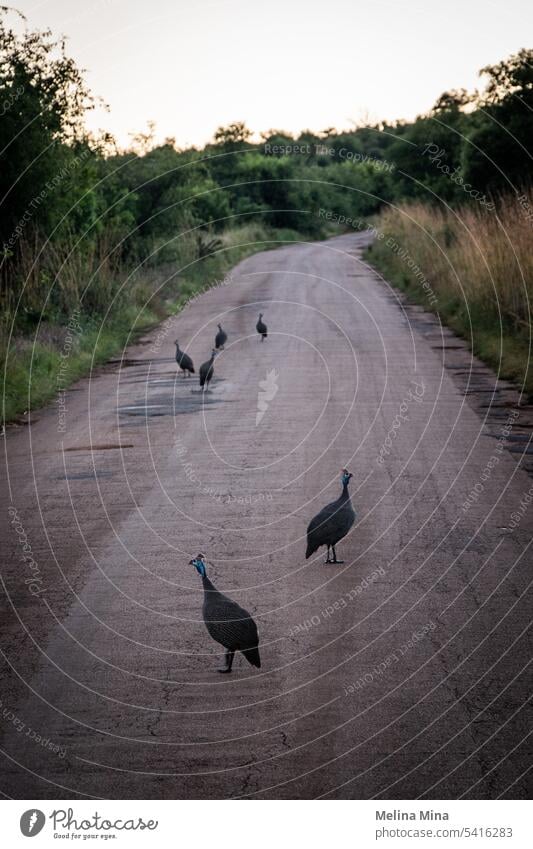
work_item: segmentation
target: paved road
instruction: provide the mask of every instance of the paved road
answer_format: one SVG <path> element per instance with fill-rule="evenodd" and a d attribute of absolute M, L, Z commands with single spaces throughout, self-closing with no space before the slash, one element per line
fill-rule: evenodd
<path fill-rule="evenodd" d="M 447 334 L 425 333 L 408 321 L 396 297 L 360 259 L 364 236 L 348 235 L 319 244 L 290 246 L 246 259 L 233 272 L 231 282 L 203 295 L 158 333 L 128 350 L 124 366 L 113 365 L 70 390 L 61 434 L 57 404 L 34 414 L 31 426 L 9 430 L 6 441 L 9 490 L 4 501 L 3 631 L 2 706 L 3 793 L 11 797 L 246 798 L 414 798 L 526 796 L 531 716 L 529 702 L 531 538 L 533 506 L 508 530 L 531 481 L 470 406 L 444 366 L 454 350 Z M 256 671 L 239 656 L 230 677 L 216 674 L 220 654 L 202 624 L 200 579 L 187 561 L 200 550 L 208 556 L 212 581 L 253 613 L 260 629 L 262 668 Z M 322 552 L 305 561 L 305 529 L 310 518 L 340 491 L 339 472 L 345 465 L 353 472 L 352 500 L 359 517 L 349 537 L 337 547 L 345 565 L 324 566 Z M 172 342 L 177 334 L 197 365 L 206 358 L 219 320 L 230 337 L 216 364 L 216 382 L 205 400 L 175 373 Z M 262 344 L 254 331 L 258 312 L 264 311 L 270 337 Z M 258 392 L 273 396 L 257 424 Z"/>

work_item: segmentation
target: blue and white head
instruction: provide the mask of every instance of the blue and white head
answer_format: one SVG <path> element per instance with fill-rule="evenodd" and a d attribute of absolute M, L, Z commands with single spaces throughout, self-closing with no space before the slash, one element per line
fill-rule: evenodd
<path fill-rule="evenodd" d="M 343 469 L 342 471 L 341 482 L 343 486 L 347 486 L 350 480 L 353 476 L 347 469 Z"/>
<path fill-rule="evenodd" d="M 190 565 L 194 565 L 199 574 L 203 577 L 207 577 L 205 558 L 204 554 L 198 554 L 196 557 L 189 561 Z"/>

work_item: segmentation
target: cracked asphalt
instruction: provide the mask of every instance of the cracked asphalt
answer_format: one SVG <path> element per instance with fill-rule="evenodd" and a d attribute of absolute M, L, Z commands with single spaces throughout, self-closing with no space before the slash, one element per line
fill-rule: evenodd
<path fill-rule="evenodd" d="M 512 521 L 533 482 L 506 446 L 515 422 L 512 404 L 502 405 L 495 425 L 471 405 L 446 364 L 460 352 L 467 374 L 481 366 L 437 324 L 424 333 L 395 294 L 361 259 L 366 236 L 353 234 L 314 244 L 296 244 L 252 256 L 234 268 L 229 284 L 210 290 L 125 352 L 125 357 L 75 384 L 66 396 L 65 431 L 60 433 L 58 404 L 31 413 L 29 426 L 7 428 L 2 479 L 3 511 L 1 719 L 2 793 L 11 798 L 497 798 L 526 798 L 531 758 L 531 538 L 533 510 L 529 505 Z M 214 584 L 250 611 L 259 625 L 262 668 L 256 671 L 238 655 L 231 676 L 217 675 L 221 648 L 211 641 L 201 619 L 202 583 L 188 560 L 202 550 Z M 305 561 L 305 531 L 311 516 L 340 493 L 340 469 L 352 471 L 351 493 L 358 520 L 336 550 L 344 565 L 324 566 L 324 551 Z M 216 361 L 212 391 L 203 398 L 195 381 L 177 376 L 173 339 L 191 354 L 197 368 L 209 355 L 219 321 L 230 338 Z M 254 328 L 260 311 L 269 328 L 269 338 L 262 344 Z"/>

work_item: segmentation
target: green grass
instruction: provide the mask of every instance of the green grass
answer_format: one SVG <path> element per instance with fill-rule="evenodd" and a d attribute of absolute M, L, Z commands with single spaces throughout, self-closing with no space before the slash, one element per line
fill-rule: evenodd
<path fill-rule="evenodd" d="M 171 266 L 167 257 L 164 266 L 152 268 L 130 284 L 127 297 L 118 300 L 112 313 L 106 318 L 81 314 L 80 320 L 81 330 L 76 336 L 76 341 L 66 358 L 62 357 L 63 343 L 57 340 L 42 342 L 43 332 L 36 334 L 37 326 L 20 329 L 8 345 L 8 330 L 0 331 L 0 366 L 3 388 L 3 405 L 2 416 L 4 423 L 13 421 L 26 411 L 39 408 L 55 397 L 57 393 L 88 373 L 93 366 L 102 364 L 123 351 L 124 347 L 168 316 L 179 313 L 193 295 L 220 280 L 242 259 L 260 251 L 274 248 L 281 244 L 303 238 L 293 231 L 271 231 L 260 225 L 249 225 L 228 231 L 221 236 L 221 244 L 215 253 L 189 265 L 184 272 L 167 284 L 160 286 L 170 270 L 183 263 L 183 257 L 176 256 Z M 66 323 L 59 320 L 54 326 L 57 331 Z"/>
<path fill-rule="evenodd" d="M 54 397 L 59 389 L 63 389 L 90 371 L 92 366 L 101 364 L 122 350 L 133 325 L 137 335 L 157 321 L 156 313 L 145 310 L 139 315 L 137 307 L 130 307 L 122 312 L 120 319 L 116 318 L 99 330 L 94 321 L 81 320 L 82 329 L 78 336 L 78 342 L 67 357 L 62 357 L 62 348 L 30 339 L 17 339 L 16 346 L 10 348 L 7 358 L 4 350 L 1 363 L 3 384 L 3 418 L 6 423 L 15 419 L 22 413 L 38 408 Z"/>

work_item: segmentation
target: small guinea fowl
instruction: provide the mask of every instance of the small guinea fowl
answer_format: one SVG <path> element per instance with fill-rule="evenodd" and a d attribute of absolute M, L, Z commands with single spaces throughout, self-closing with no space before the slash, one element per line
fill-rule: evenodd
<path fill-rule="evenodd" d="M 207 576 L 204 554 L 199 554 L 196 558 L 190 561 L 190 565 L 194 565 L 201 577 L 204 590 L 203 617 L 207 629 L 211 637 L 225 648 L 225 665 L 217 671 L 230 674 L 234 657 L 235 651 L 241 651 L 249 663 L 254 666 L 260 668 L 259 641 L 256 623 L 248 612 L 241 607 L 235 602 L 218 591 Z"/>
<path fill-rule="evenodd" d="M 306 560 L 322 545 L 327 545 L 327 556 L 326 563 L 344 563 L 336 559 L 335 544 L 348 533 L 354 522 L 356 515 L 353 509 L 348 491 L 348 484 L 352 476 L 345 468 L 342 472 L 341 482 L 343 487 L 340 497 L 335 501 L 325 506 L 310 522 L 307 531 L 307 541 Z M 333 552 L 333 560 L 330 559 L 330 546 Z"/>
<path fill-rule="evenodd" d="M 210 360 L 202 364 L 199 371 L 200 386 L 204 391 L 208 390 L 209 383 L 213 377 L 214 373 L 214 360 L 217 352 L 213 348 Z"/>
<path fill-rule="evenodd" d="M 190 356 L 184 352 L 179 348 L 179 344 L 178 340 L 175 340 L 176 352 L 175 357 L 176 361 L 182 372 L 184 377 L 188 376 L 187 373 L 195 373 L 193 362 Z"/>
<path fill-rule="evenodd" d="M 256 327 L 257 332 L 261 335 L 261 341 L 264 341 L 265 338 L 267 338 L 267 328 L 266 324 L 262 320 L 263 313 L 260 313 L 258 321 Z"/>
<path fill-rule="evenodd" d="M 228 337 L 226 333 L 222 328 L 221 324 L 217 324 L 219 329 L 216 335 L 215 340 L 215 349 L 223 349 Z"/>

